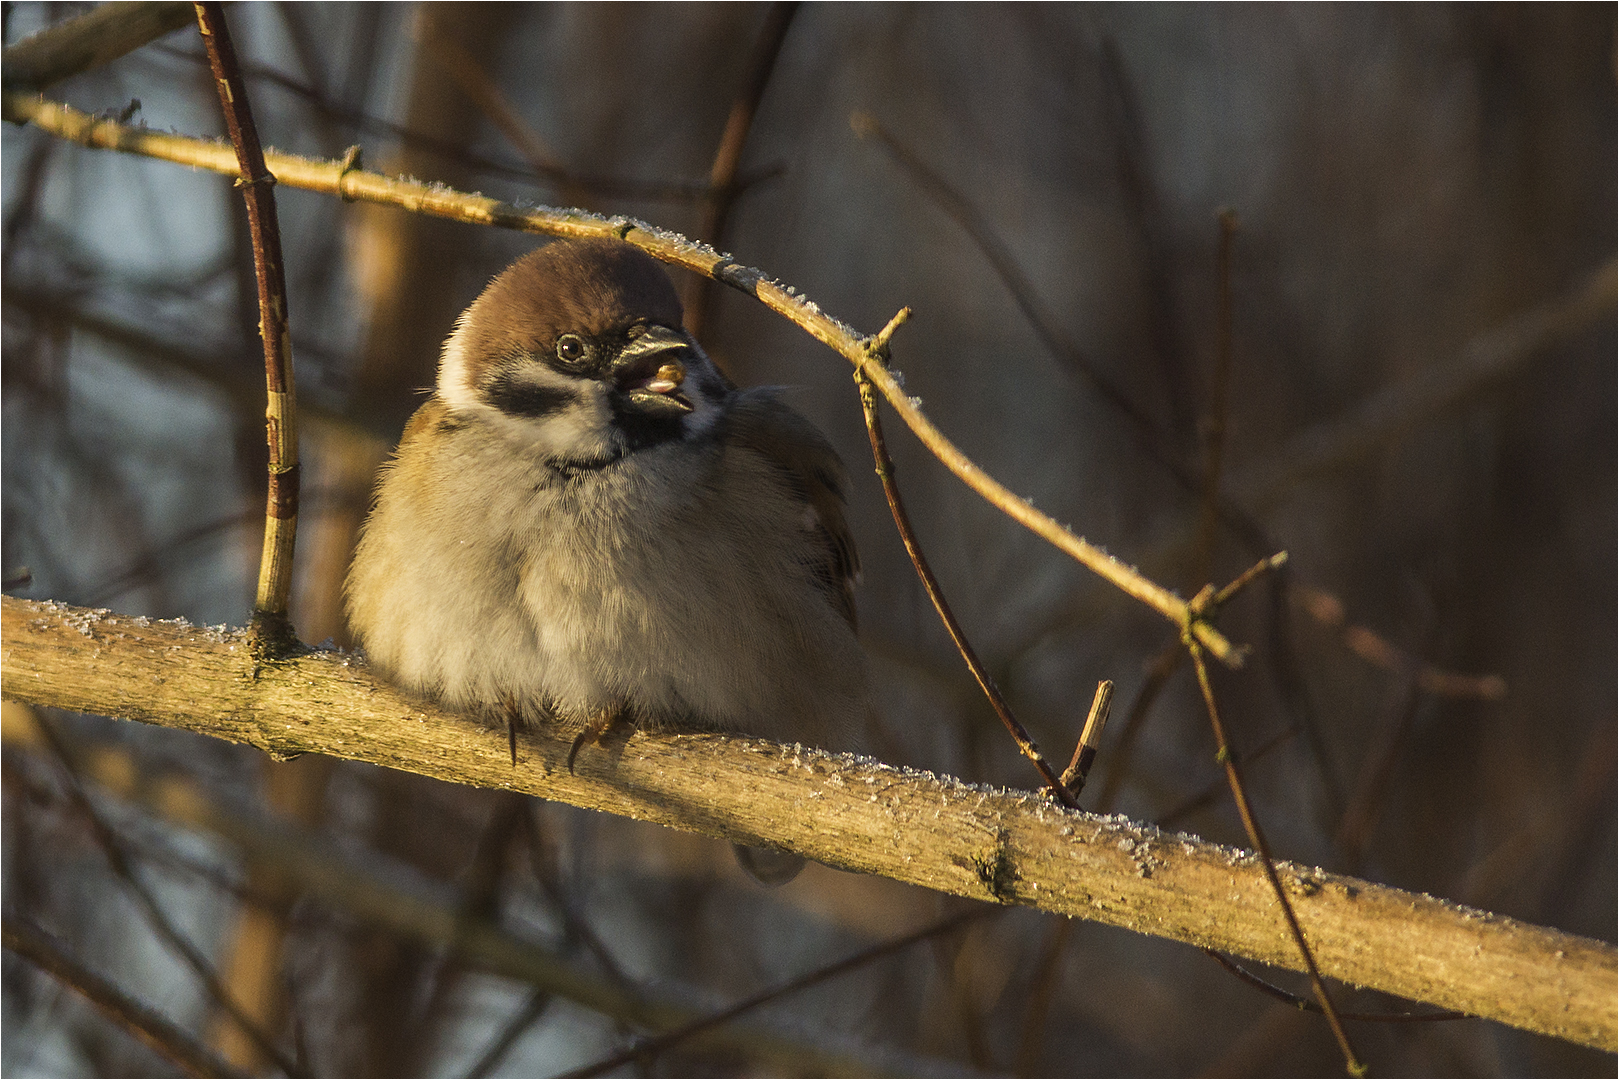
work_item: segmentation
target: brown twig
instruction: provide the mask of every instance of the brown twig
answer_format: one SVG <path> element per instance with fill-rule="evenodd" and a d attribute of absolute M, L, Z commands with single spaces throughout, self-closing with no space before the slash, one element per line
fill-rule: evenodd
<path fill-rule="evenodd" d="M 1147 666 L 1146 675 L 1133 700 L 1124 724 L 1115 744 L 1111 749 L 1107 772 L 1096 806 L 1098 812 L 1106 813 L 1115 808 L 1133 757 L 1134 748 L 1152 707 L 1186 654 L 1178 637 L 1169 642 Z"/>
<path fill-rule="evenodd" d="M 281 873 L 300 890 L 349 918 L 435 949 L 448 949 L 470 966 L 531 986 L 622 1022 L 662 1031 L 692 1021 L 697 1010 L 675 997 L 640 992 L 608 959 L 605 979 L 496 924 L 492 919 L 465 916 L 457 889 L 424 879 L 383 856 L 360 858 L 309 829 L 227 806 L 186 778 L 144 771 L 125 751 L 101 746 L 83 754 L 83 775 L 111 794 L 136 804 L 172 823 L 215 836 L 239 848 L 248 863 Z M 871 1063 L 834 1050 L 821 1051 L 797 1037 L 783 1036 L 769 1029 L 735 1029 L 712 1036 L 717 1044 L 776 1062 L 797 1062 L 808 1068 L 833 1074 L 870 1072 Z M 4 735 L 7 757 L 20 748 L 49 753 L 49 733 L 31 709 L 26 717 L 13 711 L 22 706 L 7 702 Z"/>
<path fill-rule="evenodd" d="M 1158 425 L 1064 333 L 1056 316 L 1046 307 L 1034 285 L 982 213 L 920 157 L 868 112 L 856 111 L 849 120 L 857 136 L 876 139 L 922 191 L 965 231 L 996 273 L 1046 349 L 1080 374 L 1095 391 L 1134 426 L 1149 452 L 1173 472 L 1188 477 L 1183 465 L 1164 446 L 1168 438 Z"/>
<path fill-rule="evenodd" d="M 1111 680 L 1103 680 L 1099 684 L 1072 758 L 1061 777 L 1061 783 L 1076 799 L 1083 789 L 1099 748 L 1101 736 L 1110 711 L 1114 685 Z"/>
<path fill-rule="evenodd" d="M 875 464 L 892 516 L 908 554 L 929 598 L 967 666 L 1003 724 L 1012 736 L 1021 753 L 1030 760 L 1055 797 L 1065 806 L 1077 809 L 1078 804 L 1073 795 L 1051 767 L 1013 712 L 967 639 L 931 569 L 906 511 L 895 478 L 895 468 L 886 448 L 875 389 L 868 374 L 871 369 L 882 367 L 891 336 L 910 315 L 910 308 L 901 310 L 870 342 L 870 362 L 856 369 L 855 376 Z"/>
<path fill-rule="evenodd" d="M 267 66 L 246 63 L 241 70 L 250 82 L 263 82 L 277 87 L 307 102 L 321 116 L 348 126 L 357 131 L 397 140 L 409 149 L 443 157 L 471 170 L 531 182 L 537 175 L 532 160 L 521 164 L 498 160 L 469 151 L 465 146 L 430 135 L 408 125 L 390 121 L 328 101 L 319 89 Z M 619 176 L 582 174 L 566 170 L 556 175 L 539 174 L 560 189 L 568 184 L 599 196 L 650 202 L 694 204 L 708 197 L 707 181 L 641 181 Z M 153 51 L 187 62 L 207 64 L 207 56 L 159 44 Z M 779 165 L 740 177 L 738 187 L 743 189 L 779 174 Z"/>
<path fill-rule="evenodd" d="M 1183 640 L 1192 661 L 1217 745 L 1217 760 L 1222 764 L 1245 830 L 1259 858 L 1305 964 L 1313 989 L 1345 1059 L 1347 1069 L 1352 1076 L 1364 1076 L 1367 1070 L 1355 1053 L 1317 967 L 1313 952 L 1307 943 L 1291 902 L 1275 868 L 1275 861 L 1250 803 L 1220 717 L 1200 645 L 1192 634 L 1189 624 Z M 1201 606 L 1199 600 L 1213 597 L 1213 590 L 1207 590 L 1191 604 L 1195 613 Z"/>
<path fill-rule="evenodd" d="M 519 206 L 418 181 L 388 178 L 333 161 L 324 162 L 272 152 L 266 156 L 280 183 L 459 221 L 556 236 L 620 238 L 669 263 L 712 278 L 750 296 L 859 367 L 869 362 L 868 339 L 822 310 L 802 293 L 708 248 L 627 217 L 606 218 L 580 212 Z M 1005 487 L 960 451 L 925 415 L 886 366 L 871 366 L 866 374 L 919 440 L 955 475 L 996 508 L 1180 628 L 1187 620 L 1187 602 L 1082 538 Z M 90 116 L 61 104 L 9 91 L 1 95 L 3 119 L 30 123 L 87 146 L 136 153 L 236 176 L 241 168 L 229 151 L 208 141 L 132 128 Z M 1205 620 L 1194 620 L 1193 632 L 1208 652 L 1229 666 L 1240 667 L 1245 654 Z"/>
<path fill-rule="evenodd" d="M 661 1035 L 640 1041 L 625 1051 L 561 1075 L 570 1078 L 598 1076 L 634 1062 L 650 1060 L 694 1036 L 725 1023 L 762 1006 L 856 969 L 915 944 L 942 936 L 970 922 L 997 913 L 1002 909 L 986 907 L 968 911 L 923 929 L 877 945 L 776 987 L 756 994 L 728 1008 Z"/>
<path fill-rule="evenodd" d="M 1234 961 L 1215 950 L 1205 948 L 1206 953 L 1230 973 L 1249 985 L 1268 995 L 1304 1011 L 1320 1014 L 1324 1011 L 1319 1003 L 1296 995 L 1261 978 Z M 1362 1022 L 1395 1023 L 1412 1023 L 1446 1021 L 1471 1018 L 1469 1014 L 1452 1010 L 1437 1010 L 1426 1013 L 1373 1013 L 1343 1012 L 1339 1014 L 1341 1019 Z"/>
<path fill-rule="evenodd" d="M 3 918 L 3 947 L 28 961 L 86 999 L 109 1020 L 152 1050 L 191 1075 L 199 1077 L 228 1077 L 241 1075 L 211 1051 L 157 1012 L 132 998 L 75 959 L 61 943 L 25 921 L 8 915 Z"/>
<path fill-rule="evenodd" d="M 212 0 L 195 4 L 199 27 L 206 47 L 238 165 L 239 182 L 247 208 L 254 258 L 267 386 L 268 489 L 265 536 L 254 612 L 265 648 L 273 655 L 294 640 L 287 618 L 292 580 L 292 564 L 298 512 L 299 469 L 295 393 L 284 267 L 273 187 L 276 181 L 266 164 L 221 2 Z"/>
<path fill-rule="evenodd" d="M 754 119 L 799 4 L 793 0 L 777 0 L 770 7 L 752 48 L 740 89 L 731 106 L 709 176 L 709 197 L 704 205 L 702 221 L 695 239 L 718 248 L 722 247 L 731 210 L 740 192 L 737 181 L 742 155 Z M 685 313 L 685 328 L 695 338 L 701 338 L 712 293 L 707 279 L 697 279 L 691 291 Z"/>
<path fill-rule="evenodd" d="M 1227 780 L 1222 776 L 1203 789 L 1154 819 L 1154 824 L 1161 828 L 1169 829 L 1187 816 L 1213 803 L 1227 788 Z M 1298 729 L 1289 727 L 1278 732 L 1246 754 L 1232 752 L 1240 765 L 1253 764 L 1298 734 Z"/>
<path fill-rule="evenodd" d="M 1387 785 L 1400 756 L 1400 749 L 1423 702 L 1415 666 L 1411 665 L 1398 675 L 1391 686 L 1391 695 L 1364 756 L 1349 799 L 1331 840 L 1342 854 L 1347 870 L 1358 873 L 1364 865 L 1366 852 L 1387 803 Z"/>

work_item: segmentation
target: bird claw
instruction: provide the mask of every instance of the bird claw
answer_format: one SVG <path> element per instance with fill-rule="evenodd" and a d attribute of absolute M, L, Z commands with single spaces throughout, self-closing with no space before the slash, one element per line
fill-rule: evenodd
<path fill-rule="evenodd" d="M 591 717 L 584 728 L 576 737 L 571 745 L 567 760 L 568 769 L 571 775 L 575 773 L 575 759 L 579 751 L 586 743 L 598 744 L 621 717 L 621 711 L 612 707 L 600 711 Z"/>

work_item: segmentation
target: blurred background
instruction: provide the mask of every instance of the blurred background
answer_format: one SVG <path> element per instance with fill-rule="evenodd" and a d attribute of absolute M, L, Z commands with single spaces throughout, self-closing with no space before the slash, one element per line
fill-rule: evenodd
<path fill-rule="evenodd" d="M 1276 854 L 1611 941 L 1616 933 L 1615 9 L 1611 6 L 1140 6 L 259 4 L 227 9 L 265 144 L 326 159 L 359 145 L 364 166 L 509 198 L 633 215 L 733 251 L 867 333 L 910 304 L 893 356 L 913 395 L 965 452 L 1039 507 L 1185 596 L 1286 548 L 1289 569 L 1247 592 L 1221 620 L 1254 659 L 1215 678 L 1227 723 Z M 1324 1023 L 1240 982 L 1195 948 L 1020 910 L 951 923 L 967 902 L 816 866 L 774 891 L 739 874 L 725 844 L 559 806 L 321 758 L 276 764 L 252 750 L 164 729 L 5 706 L 3 905 L 244 1070 L 322 1075 L 540 1075 L 600 1064 L 643 1029 L 626 1010 L 585 1004 L 464 957 L 452 928 L 476 925 L 599 986 L 705 1013 L 870 948 L 869 963 L 615 1074 L 1318 1074 L 1343 1068 Z M 265 449 L 255 286 L 242 202 L 224 177 L 76 146 L 9 124 L 3 134 L 3 557 L 8 593 L 209 624 L 247 621 L 261 542 Z M 888 437 L 922 542 L 970 637 L 1047 755 L 1066 760 L 1098 679 L 1116 680 L 1115 711 L 1083 805 L 1244 844 L 1173 629 L 979 501 L 891 421 Z M 439 221 L 279 188 L 302 425 L 303 499 L 293 620 L 304 641 L 347 644 L 338 591 L 375 471 L 432 379 L 439 342 L 486 281 L 539 238 Z M 831 437 L 853 472 L 852 521 L 865 564 L 859 615 L 881 702 L 880 757 L 991 784 L 1035 785 L 942 632 L 896 537 L 871 465 L 848 364 L 751 300 L 677 273 L 693 330 L 738 383 L 776 384 Z M 176 1067 L 112 1026 L 60 983 L 6 954 L 0 1068 L 7 1075 L 170 1075 Z M 1613 1057 L 1483 1022 L 1351 1025 L 1360 1053 L 1380 1075 L 1611 1075 Z M 194 26 L 48 91 L 78 108 L 201 137 L 224 127 Z M 90 5 L 5 3 L 8 46 Z M 174 822 L 162 785 L 180 788 L 257 831 Z M 339 866 L 339 886 L 315 890 L 275 840 Z M 1345 1008 L 1389 1013 L 1409 1004 L 1339 987 Z M 443 915 L 410 931 L 375 894 Z M 220 1008 L 236 1001 L 259 1041 Z"/>

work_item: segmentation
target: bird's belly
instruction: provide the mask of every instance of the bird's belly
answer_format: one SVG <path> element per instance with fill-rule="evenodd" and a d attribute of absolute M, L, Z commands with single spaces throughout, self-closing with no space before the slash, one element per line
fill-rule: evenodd
<path fill-rule="evenodd" d="M 581 544 L 545 545 L 525 569 L 519 590 L 534 623 L 535 673 L 549 702 L 561 713 L 582 717 L 604 707 L 627 706 L 640 723 L 673 728 L 732 730 L 830 745 L 848 743 L 847 729 L 857 722 L 864 694 L 863 658 L 851 631 L 791 557 L 762 565 L 759 556 L 728 549 L 711 535 L 689 535 L 667 523 L 654 530 L 619 529 L 612 548 Z"/>

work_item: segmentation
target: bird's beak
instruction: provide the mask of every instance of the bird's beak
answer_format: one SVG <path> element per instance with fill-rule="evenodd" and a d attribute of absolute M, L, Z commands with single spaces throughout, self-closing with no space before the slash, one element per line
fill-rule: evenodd
<path fill-rule="evenodd" d="M 677 332 L 665 327 L 653 326 L 623 348 L 610 366 L 609 378 L 613 386 L 633 405 L 650 412 L 691 412 L 694 406 L 681 389 L 686 377 L 686 367 L 681 357 L 691 349 L 689 342 Z"/>

